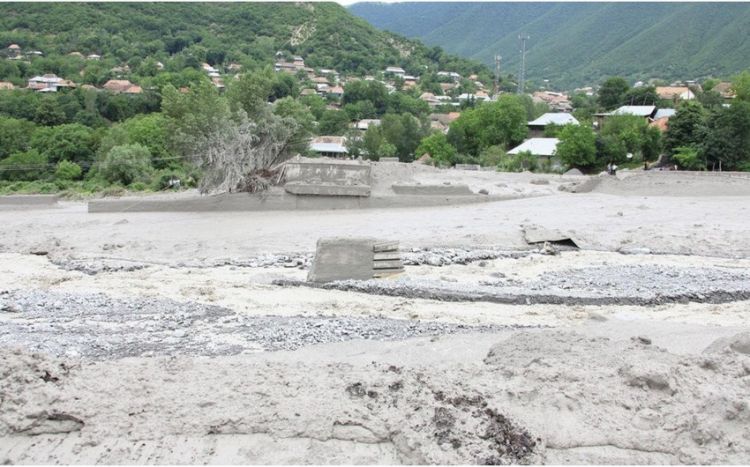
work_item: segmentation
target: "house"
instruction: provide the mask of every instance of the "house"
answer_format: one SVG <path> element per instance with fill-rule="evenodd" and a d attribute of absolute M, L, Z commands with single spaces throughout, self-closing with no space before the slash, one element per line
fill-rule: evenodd
<path fill-rule="evenodd" d="M 452 90 L 456 88 L 458 86 L 454 83 L 441 83 L 439 84 L 441 89 L 444 93 Z"/>
<path fill-rule="evenodd" d="M 312 81 L 315 83 L 324 84 L 329 84 L 329 82 L 328 78 L 320 76 L 315 76 Z"/>
<path fill-rule="evenodd" d="M 718 92 L 723 99 L 728 100 L 734 99 L 736 96 L 735 92 L 734 92 L 732 83 L 728 82 L 720 82 L 713 87 L 712 90 Z"/>
<path fill-rule="evenodd" d="M 0 81 L 0 90 L 11 90 L 15 89 L 15 86 L 10 82 Z"/>
<path fill-rule="evenodd" d="M 75 51 L 68 53 L 68 56 L 82 58 L 84 58 L 83 54 L 79 52 Z"/>
<path fill-rule="evenodd" d="M 97 54 L 90 54 L 86 56 L 86 59 L 96 61 L 101 59 L 101 56 Z"/>
<path fill-rule="evenodd" d="M 435 107 L 441 104 L 440 103 L 440 102 L 433 93 L 425 92 L 420 95 L 419 99 L 423 101 L 427 102 L 430 107 Z"/>
<path fill-rule="evenodd" d="M 429 115 L 430 123 L 431 128 L 437 130 L 447 133 L 451 123 L 456 120 L 460 116 L 460 112 L 451 112 L 449 113 L 434 113 Z"/>
<path fill-rule="evenodd" d="M 132 83 L 128 80 L 108 80 L 103 86 L 104 89 L 114 93 L 139 94 L 143 92 L 141 87 Z"/>
<path fill-rule="evenodd" d="M 321 84 L 316 84 L 316 88 L 318 92 L 319 93 L 323 94 L 327 94 L 328 93 L 330 89 L 329 85 L 324 83 L 319 83 Z"/>
<path fill-rule="evenodd" d="M 695 93 L 686 86 L 659 86 L 655 88 L 657 96 L 661 99 L 675 102 L 679 100 L 691 100 L 696 98 Z"/>
<path fill-rule="evenodd" d="M 339 98 L 343 97 L 344 93 L 344 89 L 340 86 L 334 86 L 329 88 L 327 94 L 332 97 Z"/>
<path fill-rule="evenodd" d="M 548 125 L 558 125 L 560 126 L 570 124 L 578 125 L 579 121 L 569 113 L 546 113 L 533 121 L 529 121 L 527 125 L 530 131 L 530 137 L 543 137 L 545 130 Z"/>
<path fill-rule="evenodd" d="M 317 94 L 316 91 L 310 88 L 305 88 L 300 91 L 300 96 L 306 96 L 315 95 Z"/>
<path fill-rule="evenodd" d="M 569 99 L 569 96 L 563 93 L 548 91 L 539 91 L 532 94 L 532 101 L 536 103 L 545 103 L 553 110 L 564 112 L 572 111 L 572 105 Z"/>
<path fill-rule="evenodd" d="M 399 77 L 403 77 L 405 74 L 405 70 L 401 69 L 403 68 L 392 66 L 390 66 L 386 68 L 385 73 L 386 74 L 394 75 Z"/>
<path fill-rule="evenodd" d="M 611 112 L 593 114 L 596 119 L 595 124 L 599 129 L 603 124 L 605 119 L 610 116 L 615 115 L 632 115 L 644 118 L 648 121 L 652 121 L 656 111 L 656 107 L 652 105 L 650 106 L 639 106 L 623 106 Z"/>
<path fill-rule="evenodd" d="M 44 89 L 50 89 L 53 91 L 45 91 L 48 92 L 56 92 L 58 87 L 63 80 L 55 75 L 53 74 L 47 74 L 40 76 L 36 76 L 28 80 L 28 88 L 33 90 L 40 91 Z"/>
<path fill-rule="evenodd" d="M 299 68 L 304 68 L 305 66 L 304 59 L 300 56 L 294 56 L 292 60 L 294 65 Z"/>
<path fill-rule="evenodd" d="M 20 55 L 21 51 L 21 47 L 17 44 L 11 44 L 7 47 L 9 55 L 13 56 L 17 56 Z"/>
<path fill-rule="evenodd" d="M 650 121 L 649 125 L 657 128 L 663 132 L 667 131 L 668 127 L 668 122 L 670 118 L 676 114 L 676 109 L 658 109 Z"/>
<path fill-rule="evenodd" d="M 366 131 L 371 126 L 378 126 L 382 123 L 380 119 L 362 119 L 352 124 L 352 127 L 359 130 Z"/>
<path fill-rule="evenodd" d="M 552 168 L 560 168 L 562 165 L 556 155 L 556 148 L 559 142 L 559 138 L 530 138 L 518 146 L 510 150 L 507 154 L 512 155 L 517 155 L 523 152 L 528 152 L 542 161 L 548 161 L 551 165 Z"/>
<path fill-rule="evenodd" d="M 212 77 L 212 82 L 216 88 L 220 90 L 220 91 L 225 89 L 225 85 L 222 78 L 220 77 Z"/>
<path fill-rule="evenodd" d="M 299 68 L 293 64 L 295 63 L 283 62 L 276 62 L 274 68 L 276 72 L 283 72 L 291 74 L 296 74 Z"/>
<path fill-rule="evenodd" d="M 461 79 L 461 75 L 455 72 L 439 71 L 437 74 L 438 77 L 450 78 L 454 81 L 458 81 Z"/>
<path fill-rule="evenodd" d="M 310 151 L 322 156 L 331 157 L 348 157 L 348 150 L 346 146 L 346 138 L 338 136 L 320 136 L 315 138 L 310 141 L 309 146 Z"/>
<path fill-rule="evenodd" d="M 458 101 L 470 101 L 472 100 L 476 102 L 489 100 L 489 96 L 484 92 L 480 91 L 475 94 L 469 93 L 464 93 L 458 96 Z"/>

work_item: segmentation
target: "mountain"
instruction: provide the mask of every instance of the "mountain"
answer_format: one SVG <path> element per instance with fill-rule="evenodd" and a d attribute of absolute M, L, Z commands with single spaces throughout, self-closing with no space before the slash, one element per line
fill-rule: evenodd
<path fill-rule="evenodd" d="M 0 3 L 0 50 L 17 43 L 23 51 L 36 50 L 43 52 L 51 69 L 56 67 L 50 57 L 67 57 L 70 53 L 102 55 L 102 59 L 133 65 L 147 57 L 152 57 L 168 65 L 167 61 L 180 56 L 183 60 L 172 68 L 204 62 L 213 65 L 229 62 L 242 63 L 247 68 L 273 63 L 277 51 L 303 56 L 308 66 L 362 74 L 381 70 L 390 65 L 397 65 L 413 72 L 443 62 L 464 68 L 466 72 L 483 68 L 478 63 L 445 55 L 438 56 L 419 42 L 378 30 L 363 20 L 353 16 L 343 7 L 334 3 L 186 3 L 59 3 Z"/>
<path fill-rule="evenodd" d="M 620 75 L 634 80 L 656 78 L 667 80 L 682 79 L 698 79 L 711 76 L 728 76 L 747 68 L 750 60 L 750 3 L 457 3 L 409 2 L 403 3 L 357 3 L 349 7 L 351 12 L 379 28 L 422 40 L 428 45 L 439 46 L 452 53 L 481 61 L 492 67 L 495 54 L 502 55 L 502 72 L 518 73 L 520 62 L 520 34 L 528 34 L 526 76 L 533 80 L 549 79 L 553 87 L 593 84 L 610 75 Z"/>

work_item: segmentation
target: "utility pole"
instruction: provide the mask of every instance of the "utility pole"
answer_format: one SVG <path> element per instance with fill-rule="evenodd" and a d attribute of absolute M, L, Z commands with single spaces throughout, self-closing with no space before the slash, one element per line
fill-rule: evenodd
<path fill-rule="evenodd" d="M 526 52 L 526 41 L 531 38 L 526 34 L 519 35 L 519 39 L 521 42 L 521 61 L 519 77 L 518 84 L 518 94 L 524 94 L 525 78 L 526 66 L 525 62 Z"/>
<path fill-rule="evenodd" d="M 499 55 L 495 55 L 494 60 L 495 58 L 495 71 L 494 88 L 493 95 L 497 96 L 499 92 L 500 69 L 501 56 Z"/>

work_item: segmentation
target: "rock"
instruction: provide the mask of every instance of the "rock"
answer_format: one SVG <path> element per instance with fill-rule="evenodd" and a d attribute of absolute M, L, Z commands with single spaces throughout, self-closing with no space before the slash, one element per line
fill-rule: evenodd
<path fill-rule="evenodd" d="M 650 338 L 643 336 L 638 336 L 634 338 L 634 340 L 642 344 L 647 345 L 651 345 L 652 342 Z"/>
<path fill-rule="evenodd" d="M 487 189 L 480 189 L 478 193 L 481 194 L 485 195 L 489 195 L 489 193 Z"/>
<path fill-rule="evenodd" d="M 641 247 L 621 247 L 618 251 L 619 253 L 624 254 L 632 255 L 645 254 L 651 254 L 652 252 L 649 248 Z"/>
<path fill-rule="evenodd" d="M 431 254 L 426 256 L 425 261 L 424 259 L 425 264 L 432 266 L 442 266 L 444 262 L 443 258 L 439 256 L 434 254 Z"/>
<path fill-rule="evenodd" d="M 568 176 L 580 176 L 584 175 L 580 170 L 576 168 L 572 168 L 563 174 L 563 175 Z"/>
<path fill-rule="evenodd" d="M 535 185 L 549 185 L 549 181 L 546 179 L 533 179 L 528 183 Z"/>
<path fill-rule="evenodd" d="M 560 252 L 552 244 L 548 242 L 544 242 L 544 243 L 541 249 L 540 248 L 540 253 L 546 255 L 556 255 Z"/>
<path fill-rule="evenodd" d="M 746 355 L 750 355 L 750 332 L 745 332 L 737 334 L 730 337 L 721 338 L 716 340 L 705 349 L 703 353 L 713 353 L 734 352 Z"/>

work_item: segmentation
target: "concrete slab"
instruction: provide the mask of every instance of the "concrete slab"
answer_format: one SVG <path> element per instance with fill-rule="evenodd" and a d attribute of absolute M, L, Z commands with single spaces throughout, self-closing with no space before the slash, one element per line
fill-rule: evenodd
<path fill-rule="evenodd" d="M 427 196 L 462 196 L 475 195 L 468 186 L 464 184 L 450 185 L 428 185 L 406 184 L 392 184 L 392 190 L 397 194 Z"/>
<path fill-rule="evenodd" d="M 55 195 L 10 195 L 6 196 L 0 196 L 0 207 L 19 207 L 40 206 L 47 207 L 55 205 L 59 200 L 59 196 Z"/>
<path fill-rule="evenodd" d="M 284 187 L 286 192 L 297 195 L 324 196 L 345 196 L 366 197 L 370 196 L 371 189 L 369 185 L 346 185 L 324 184 L 314 184 L 303 182 L 287 182 Z"/>

